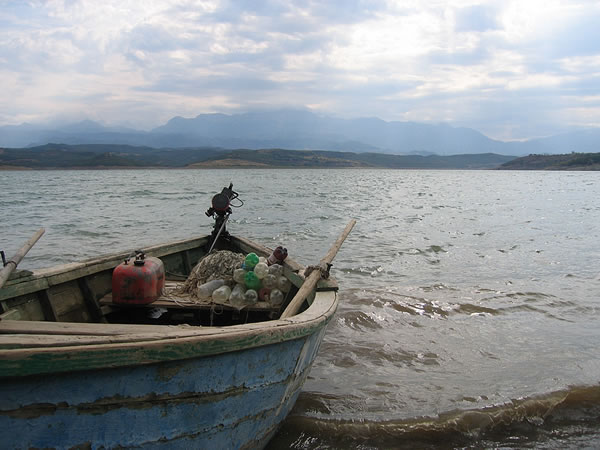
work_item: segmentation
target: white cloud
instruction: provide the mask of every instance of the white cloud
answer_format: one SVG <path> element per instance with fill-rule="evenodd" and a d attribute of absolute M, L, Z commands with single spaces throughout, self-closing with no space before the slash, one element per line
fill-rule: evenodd
<path fill-rule="evenodd" d="M 591 93 L 600 91 L 600 4 L 590 1 L 531 0 L 524 1 L 368 1 L 353 0 L 292 2 L 281 0 L 255 1 L 103 1 L 81 0 L 77 1 L 4 2 L 0 8 L 0 72 L 6 88 L 0 92 L 3 111 L 0 124 L 49 119 L 59 111 L 75 116 L 87 116 L 104 122 L 125 121 L 146 128 L 160 124 L 175 115 L 193 116 L 205 112 L 247 110 L 257 106 L 285 106 L 308 107 L 344 117 L 378 116 L 386 120 L 443 121 L 476 128 L 494 137 L 517 138 L 543 134 L 565 126 L 587 126 L 600 123 L 600 113 Z"/>

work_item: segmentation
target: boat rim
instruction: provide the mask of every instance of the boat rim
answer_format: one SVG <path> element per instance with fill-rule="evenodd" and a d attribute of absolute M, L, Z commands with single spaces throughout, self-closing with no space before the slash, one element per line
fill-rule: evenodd
<path fill-rule="evenodd" d="M 218 327 L 202 327 L 186 325 L 143 325 L 34 321 L 0 320 L 0 338 L 10 336 L 22 341 L 16 348 L 8 348 L 11 344 L 4 344 L 0 351 L 0 378 L 94 369 L 112 368 L 181 360 L 219 354 L 275 344 L 313 334 L 324 328 L 334 315 L 338 302 L 336 280 L 327 280 L 317 287 L 314 300 L 307 309 L 291 317 L 260 322 Z M 43 281 L 49 282 L 54 277 L 67 282 L 69 273 L 85 271 L 92 267 L 114 267 L 128 252 L 111 254 L 79 262 L 37 270 L 18 282 L 31 282 L 44 290 Z M 194 245 L 199 247 L 209 236 L 202 236 L 149 247 L 145 250 L 149 255 L 160 256 L 160 250 L 167 247 L 183 249 Z M 249 245 L 260 249 L 264 252 L 267 248 L 244 238 L 232 237 L 238 244 Z M 290 260 L 290 266 L 302 268 L 295 261 Z"/>

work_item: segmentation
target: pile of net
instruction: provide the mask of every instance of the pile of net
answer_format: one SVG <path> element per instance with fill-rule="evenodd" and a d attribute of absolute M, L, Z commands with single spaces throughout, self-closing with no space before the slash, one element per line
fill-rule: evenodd
<path fill-rule="evenodd" d="M 232 276 L 234 269 L 239 268 L 244 260 L 244 255 L 240 253 L 236 253 L 225 250 L 214 252 L 204 257 L 194 268 L 181 288 L 181 292 L 189 294 L 195 298 L 199 298 L 198 291 L 198 287 L 207 282 L 218 279 L 223 280 L 228 284 L 233 284 L 233 280 Z"/>

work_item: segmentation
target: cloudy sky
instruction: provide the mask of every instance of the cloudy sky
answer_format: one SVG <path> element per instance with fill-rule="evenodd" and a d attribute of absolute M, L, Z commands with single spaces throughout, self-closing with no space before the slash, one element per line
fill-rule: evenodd
<path fill-rule="evenodd" d="M 376 116 L 388 121 L 445 122 L 452 125 L 472 127 L 493 138 L 505 140 L 531 138 L 582 127 L 600 126 L 600 1 L 572 0 L 447 0 L 316 0 L 296 1 L 274 0 L 101 0 L 25 1 L 0 0 L 0 125 L 89 118 L 107 125 L 122 124 L 145 130 L 160 125 L 175 115 L 192 117 L 205 112 L 239 113 L 257 109 L 302 108 L 324 115 L 347 118 Z"/>

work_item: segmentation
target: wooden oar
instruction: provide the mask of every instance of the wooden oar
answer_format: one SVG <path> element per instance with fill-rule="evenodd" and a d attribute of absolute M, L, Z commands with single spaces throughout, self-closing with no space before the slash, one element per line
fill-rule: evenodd
<path fill-rule="evenodd" d="M 296 294 L 282 314 L 281 319 L 295 315 L 297 313 L 305 299 L 314 288 L 317 283 L 321 278 L 321 270 L 313 270 L 306 279 Z M 356 220 L 352 219 L 325 256 L 320 260 L 319 267 L 323 270 L 328 270 L 328 266 L 333 260 L 344 241 L 356 223 Z"/>
<path fill-rule="evenodd" d="M 31 248 L 39 239 L 44 233 L 46 229 L 41 228 L 24 244 L 12 258 L 8 260 L 6 264 L 0 271 L 0 289 L 8 279 L 11 273 L 15 270 L 17 266 L 23 258 Z"/>

